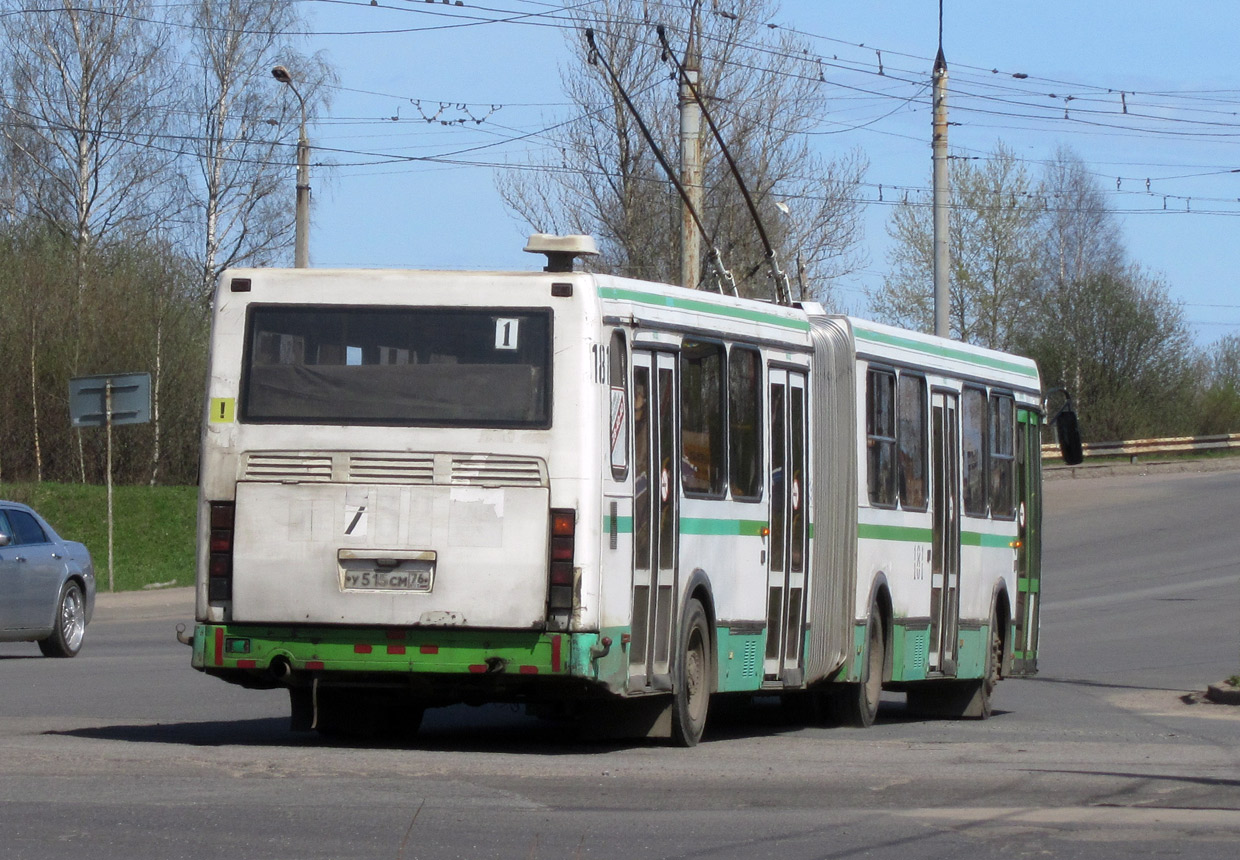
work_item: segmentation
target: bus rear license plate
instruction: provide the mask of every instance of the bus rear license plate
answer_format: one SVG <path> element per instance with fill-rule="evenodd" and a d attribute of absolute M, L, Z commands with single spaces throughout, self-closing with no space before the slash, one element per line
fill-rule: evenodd
<path fill-rule="evenodd" d="M 383 592 L 394 593 L 426 593 L 432 590 L 437 561 L 435 551 L 383 550 L 364 550 L 340 549 L 337 554 L 340 590 L 345 591 Z"/>
<path fill-rule="evenodd" d="M 344 572 L 343 587 L 344 591 L 431 592 L 433 579 L 433 570 L 424 569 L 416 570 L 406 570 L 377 568 L 373 570 L 348 570 Z"/>

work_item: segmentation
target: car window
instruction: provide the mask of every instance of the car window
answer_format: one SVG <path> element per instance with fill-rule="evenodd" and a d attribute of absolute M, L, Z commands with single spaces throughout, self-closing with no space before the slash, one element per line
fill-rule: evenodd
<path fill-rule="evenodd" d="M 19 545 L 47 543 L 48 539 L 42 527 L 34 517 L 27 512 L 19 510 L 11 510 L 6 513 L 12 529 L 13 543 Z"/>
<path fill-rule="evenodd" d="M 11 544 L 14 540 L 14 538 L 12 530 L 6 518 L 6 513 L 4 510 L 0 510 L 0 534 L 8 536 Z"/>

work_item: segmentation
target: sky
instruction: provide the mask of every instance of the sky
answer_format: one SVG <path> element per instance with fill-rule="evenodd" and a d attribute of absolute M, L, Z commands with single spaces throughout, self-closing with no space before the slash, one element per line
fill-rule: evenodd
<path fill-rule="evenodd" d="M 1240 64 L 1236 64 L 1240 1 L 1173 3 L 1157 0 L 944 0 L 943 45 L 949 69 L 949 144 L 957 157 L 984 157 L 1002 140 L 1035 176 L 1060 146 L 1068 146 L 1087 164 L 1118 218 L 1130 259 L 1163 279 L 1202 346 L 1240 330 Z M 592 5 L 583 0 L 299 0 L 311 32 L 306 47 L 323 53 L 340 74 L 330 110 L 309 127 L 314 160 L 311 266 L 537 270 L 543 260 L 521 252 L 530 229 L 511 215 L 496 190 L 496 176 L 549 146 L 545 131 L 574 114 L 562 92 L 560 73 L 579 34 L 565 27 L 563 9 Z M 835 284 L 837 298 L 851 314 L 867 315 L 866 291 L 880 285 L 888 268 L 888 221 L 898 200 L 928 195 L 930 183 L 930 75 L 938 37 L 938 0 L 784 0 L 767 25 L 798 33 L 823 71 L 828 108 L 811 138 L 816 151 L 829 158 L 858 148 L 870 162 L 864 184 L 864 267 Z M 704 10 L 726 12 L 737 0 L 704 0 Z M 657 21 L 658 0 L 645 0 Z"/>

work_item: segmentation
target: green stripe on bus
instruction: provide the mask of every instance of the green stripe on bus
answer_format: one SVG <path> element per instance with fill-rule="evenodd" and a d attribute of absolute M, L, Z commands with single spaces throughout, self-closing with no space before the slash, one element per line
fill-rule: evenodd
<path fill-rule="evenodd" d="M 680 519 L 680 530 L 682 534 L 703 535 L 760 536 L 763 529 L 767 527 L 767 521 L 698 518 L 691 518 L 686 517 Z"/>
<path fill-rule="evenodd" d="M 632 533 L 633 529 L 633 518 L 630 516 L 618 516 L 616 519 L 616 526 L 615 531 L 618 533 Z M 612 519 L 610 515 L 605 514 L 603 517 L 603 529 L 604 533 L 610 533 L 612 529 Z"/>
<path fill-rule="evenodd" d="M 861 522 L 858 526 L 858 538 L 863 539 L 914 542 L 930 542 L 934 536 L 930 528 L 865 524 Z"/>
<path fill-rule="evenodd" d="M 923 543 L 933 541 L 933 532 L 930 528 L 866 524 L 858 524 L 858 538 L 863 539 Z M 1010 536 L 987 534 L 972 532 L 962 532 L 960 537 L 961 545 L 994 548 L 1010 548 L 1014 539 Z"/>
<path fill-rule="evenodd" d="M 974 546 L 992 548 L 1011 548 L 1015 540 L 1014 536 L 969 532 L 961 532 L 961 544 L 967 546 Z"/>
<path fill-rule="evenodd" d="M 857 339 L 873 343 L 899 347 L 939 357 L 963 361 L 1013 373 L 1032 378 L 1037 378 L 1037 371 L 1032 367 L 990 356 L 980 355 L 953 347 L 927 344 L 903 336 L 867 330 L 854 325 L 854 332 Z"/>
<path fill-rule="evenodd" d="M 771 324 L 800 331 L 809 331 L 809 322 L 802 319 L 788 318 L 760 311 L 717 305 L 703 300 L 661 295 L 614 287 L 598 287 L 598 297 L 605 299 L 624 300 L 653 306 L 674 308 L 749 321 Z"/>

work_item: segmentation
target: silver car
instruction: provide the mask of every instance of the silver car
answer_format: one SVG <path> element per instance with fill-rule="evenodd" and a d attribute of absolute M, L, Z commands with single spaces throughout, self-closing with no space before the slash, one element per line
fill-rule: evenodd
<path fill-rule="evenodd" d="M 96 592 L 95 576 L 89 552 L 83 544 L 64 540 L 31 508 L 23 504 L 0 500 L 0 641 L 36 641 L 45 657 L 74 657 L 80 649 L 93 611 Z"/>

